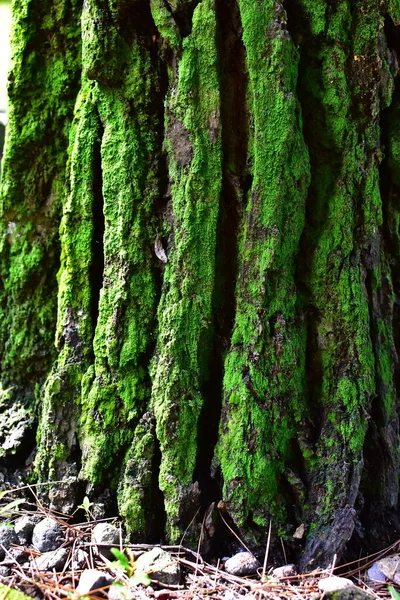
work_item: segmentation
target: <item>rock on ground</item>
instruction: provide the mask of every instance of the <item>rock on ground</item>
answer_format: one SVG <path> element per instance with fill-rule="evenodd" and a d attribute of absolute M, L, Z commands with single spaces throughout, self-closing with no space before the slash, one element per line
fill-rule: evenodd
<path fill-rule="evenodd" d="M 295 565 L 293 564 L 289 564 L 274 569 L 272 575 L 274 577 L 280 579 L 296 576 L 297 574 L 297 570 Z"/>
<path fill-rule="evenodd" d="M 369 579 L 376 582 L 384 582 L 386 581 L 386 577 L 385 575 L 379 567 L 377 563 L 375 563 L 368 569 L 367 574 Z"/>
<path fill-rule="evenodd" d="M 114 558 L 110 548 L 108 546 L 112 545 L 119 548 L 120 538 L 120 531 L 115 527 L 108 523 L 98 523 L 94 528 L 92 532 L 92 542 L 96 544 L 98 551 L 102 554 L 107 558 L 111 560 Z"/>
<path fill-rule="evenodd" d="M 62 533 L 62 529 L 59 523 L 55 519 L 49 518 L 45 518 L 36 525 L 33 530 L 32 541 L 33 546 L 41 552 L 46 552 L 55 550 L 65 541 Z"/>
<path fill-rule="evenodd" d="M 37 515 L 26 515 L 17 519 L 14 526 L 16 534 L 18 535 L 21 545 L 29 545 L 32 541 L 32 536 L 34 527 L 41 521 L 41 517 Z"/>
<path fill-rule="evenodd" d="M 321 579 L 318 583 L 318 587 L 319 591 L 327 593 L 330 592 L 335 592 L 343 590 L 350 587 L 355 587 L 354 583 L 350 579 L 334 576 Z"/>
<path fill-rule="evenodd" d="M 150 578 L 169 585 L 177 585 L 180 581 L 180 566 L 169 553 L 156 546 L 155 548 L 141 555 L 137 560 L 135 573 L 148 573 Z"/>
<path fill-rule="evenodd" d="M 79 570 L 83 568 L 87 563 L 87 561 L 89 557 L 87 552 L 81 549 L 78 549 L 74 554 L 71 566 L 72 570 Z"/>
<path fill-rule="evenodd" d="M 94 569 L 88 569 L 83 571 L 80 578 L 79 583 L 76 589 L 76 592 L 82 595 L 85 595 L 94 590 L 105 587 L 109 585 L 113 582 L 113 579 L 108 573 Z"/>
<path fill-rule="evenodd" d="M 0 565 L 0 577 L 9 577 L 11 573 L 11 568 L 5 565 Z"/>
<path fill-rule="evenodd" d="M 3 546 L 7 550 L 10 548 L 11 544 L 19 544 L 19 539 L 13 527 L 0 526 L 0 560 L 3 560 L 6 554 L 4 550 L 1 546 Z"/>
<path fill-rule="evenodd" d="M 400 584 L 400 555 L 397 554 L 392 556 L 383 558 L 375 563 L 377 567 L 383 574 L 387 578 L 397 584 Z"/>
<path fill-rule="evenodd" d="M 357 586 L 350 580 L 346 578 L 333 576 L 319 580 L 318 587 L 319 591 L 323 593 L 324 598 L 327 600 L 373 600 L 373 596 L 363 590 Z"/>
<path fill-rule="evenodd" d="M 250 575 L 254 574 L 257 570 L 261 566 L 259 562 L 251 553 L 247 552 L 242 552 L 235 555 L 228 559 L 225 563 L 225 568 L 226 572 L 232 575 L 239 576 L 243 576 Z"/>
<path fill-rule="evenodd" d="M 40 572 L 54 571 L 52 570 L 61 571 L 67 561 L 69 550 L 64 548 L 59 548 L 59 549 L 45 553 L 35 559 L 35 565 Z"/>
<path fill-rule="evenodd" d="M 375 597 L 355 585 L 335 592 L 328 592 L 323 595 L 324 600 L 375 600 Z"/>

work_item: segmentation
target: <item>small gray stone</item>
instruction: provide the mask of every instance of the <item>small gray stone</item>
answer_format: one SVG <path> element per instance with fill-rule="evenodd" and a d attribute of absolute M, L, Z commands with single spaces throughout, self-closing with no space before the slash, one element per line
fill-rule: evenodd
<path fill-rule="evenodd" d="M 141 555 L 137 560 L 135 573 L 147 573 L 150 578 L 162 583 L 169 585 L 175 585 L 179 584 L 180 578 L 180 569 L 179 565 L 169 553 L 156 546 L 155 548 Z"/>
<path fill-rule="evenodd" d="M 354 583 L 350 580 L 346 578 L 334 576 L 332 576 L 320 580 L 318 583 L 318 588 L 320 592 L 326 592 L 324 593 L 335 592 L 340 591 L 345 589 L 355 587 Z"/>
<path fill-rule="evenodd" d="M 133 600 L 135 596 L 133 591 L 129 587 L 125 585 L 114 585 L 116 584 L 110 586 L 108 593 L 108 600 Z"/>
<path fill-rule="evenodd" d="M 5 556 L 5 552 L 2 546 L 7 550 L 10 548 L 11 544 L 19 544 L 19 539 L 13 527 L 0 526 L 0 560 L 3 560 Z"/>
<path fill-rule="evenodd" d="M 293 564 L 289 564 L 274 569 L 272 575 L 274 577 L 280 579 L 296 576 L 297 574 L 297 570 L 295 565 Z"/>
<path fill-rule="evenodd" d="M 59 523 L 55 520 L 51 518 L 45 518 L 36 525 L 33 530 L 32 541 L 33 546 L 41 552 L 48 552 L 56 549 L 65 541 L 62 533 L 62 529 Z"/>
<path fill-rule="evenodd" d="M 223 597 L 224 600 L 237 600 L 238 596 L 231 590 L 226 590 Z"/>
<path fill-rule="evenodd" d="M 83 571 L 80 578 L 79 583 L 76 589 L 76 592 L 82 595 L 85 595 L 92 591 L 105 587 L 109 585 L 113 582 L 113 578 L 106 572 L 93 569 L 88 569 Z"/>
<path fill-rule="evenodd" d="M 28 557 L 27 553 L 24 549 L 20 548 L 11 548 L 9 552 L 12 557 L 16 561 L 20 564 L 22 564 L 27 561 Z"/>
<path fill-rule="evenodd" d="M 324 592 L 319 599 L 324 598 L 324 600 L 374 600 L 375 597 L 359 587 L 355 585 L 353 585 L 340 590 L 328 592 Z M 318 596 L 314 599 L 318 600 Z"/>
<path fill-rule="evenodd" d="M 108 523 L 98 523 L 94 528 L 92 532 L 92 542 L 96 544 L 99 552 L 109 559 L 113 561 L 114 557 L 108 545 L 114 545 L 115 547 L 119 547 L 120 539 L 120 533 L 118 529 Z"/>
<path fill-rule="evenodd" d="M 88 557 L 88 553 L 81 549 L 78 549 L 74 554 L 71 567 L 74 570 L 79 570 L 83 568 L 87 563 Z"/>
<path fill-rule="evenodd" d="M 19 518 L 15 521 L 15 531 L 19 538 L 21 545 L 29 545 L 32 541 L 32 535 L 34 527 L 42 520 L 40 516 L 36 515 L 26 515 Z"/>
<path fill-rule="evenodd" d="M 397 584 L 400 584 L 400 555 L 396 554 L 379 560 L 376 564 L 380 571 L 389 579 Z"/>
<path fill-rule="evenodd" d="M 259 561 L 251 553 L 247 552 L 240 552 L 228 559 L 225 564 L 225 568 L 226 572 L 232 575 L 238 576 L 242 576 L 251 575 L 255 573 L 260 566 Z"/>
<path fill-rule="evenodd" d="M 67 560 L 69 551 L 65 548 L 60 548 L 56 550 L 44 553 L 40 556 L 35 559 L 35 564 L 37 568 L 40 572 L 44 572 L 56 570 L 57 571 L 61 571 L 65 565 Z"/>
<path fill-rule="evenodd" d="M 386 582 L 386 577 L 384 573 L 382 572 L 377 563 L 375 563 L 368 569 L 367 574 L 369 579 L 376 582 Z"/>
<path fill-rule="evenodd" d="M 10 576 L 11 574 L 11 568 L 5 565 L 0 565 L 0 578 L 5 578 Z"/>

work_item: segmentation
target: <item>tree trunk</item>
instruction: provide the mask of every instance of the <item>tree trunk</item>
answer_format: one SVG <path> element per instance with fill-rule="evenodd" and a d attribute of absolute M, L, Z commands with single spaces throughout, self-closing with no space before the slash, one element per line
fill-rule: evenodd
<path fill-rule="evenodd" d="M 263 0 L 14 0 L 9 112 L 1 186 L 2 218 L 0 313 L 3 421 L 12 418 L 20 423 L 17 444 L 12 425 L 3 426 L 2 443 L 5 466 L 17 468 L 34 444 L 32 433 L 38 424 L 35 468 L 40 481 L 64 481 L 50 487 L 51 506 L 68 513 L 86 492 L 94 502 L 116 492 L 120 514 L 135 540 L 180 540 L 189 525 L 188 540 L 195 540 L 203 526 L 204 547 L 217 553 L 231 535 L 225 520 L 254 551 L 265 546 L 267 528 L 272 521 L 274 543 L 281 537 L 303 568 L 329 564 L 334 554 L 342 555 L 349 540 L 367 550 L 374 535 L 380 544 L 400 531 L 396 514 L 400 465 L 398 409 L 400 329 L 399 195 L 400 191 L 400 86 L 396 80 L 400 50 L 400 8 L 395 0 Z"/>

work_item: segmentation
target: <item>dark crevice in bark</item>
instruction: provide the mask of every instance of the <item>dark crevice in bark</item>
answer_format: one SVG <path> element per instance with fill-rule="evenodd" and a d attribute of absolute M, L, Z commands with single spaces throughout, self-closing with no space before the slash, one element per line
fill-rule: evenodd
<path fill-rule="evenodd" d="M 382 202 L 383 219 L 382 232 L 384 248 L 389 259 L 394 297 L 392 323 L 393 337 L 397 355 L 397 359 L 395 367 L 395 378 L 397 393 L 400 393 L 400 367 L 398 358 L 400 355 L 400 267 L 398 259 L 400 248 L 398 231 L 395 231 L 396 224 L 394 220 L 395 211 L 400 199 L 400 189 L 393 181 L 392 175 L 389 163 L 389 147 L 390 117 L 393 107 L 400 106 L 400 79 L 398 78 L 395 83 L 395 89 L 392 98 L 392 102 L 390 107 L 381 112 L 381 146 L 384 153 L 385 157 L 380 166 L 380 191 Z M 386 19 L 385 33 L 389 28 L 388 24 Z M 393 27 L 389 39 L 393 38 Z"/>
<path fill-rule="evenodd" d="M 325 115 L 320 99 L 312 92 L 320 86 L 322 76 L 318 52 L 323 41 L 321 36 L 317 39 L 311 34 L 309 20 L 303 11 L 303 7 L 295 0 L 285 0 L 283 4 L 287 17 L 287 28 L 292 39 L 299 52 L 298 74 L 296 92 L 300 107 L 299 114 L 302 120 L 303 138 L 309 154 L 311 179 L 306 198 L 304 212 L 305 220 L 295 260 L 295 271 L 294 278 L 297 296 L 297 308 L 300 318 L 304 319 L 305 337 L 305 388 L 306 420 L 298 428 L 296 437 L 292 440 L 287 465 L 287 471 L 281 485 L 286 501 L 289 519 L 293 527 L 309 521 L 309 508 L 316 500 L 313 494 L 314 486 L 311 480 L 310 466 L 304 456 L 315 456 L 316 446 L 320 438 L 324 420 L 324 414 L 320 402 L 323 380 L 323 371 L 319 332 L 321 316 L 319 308 L 314 304 L 310 281 L 314 254 L 322 234 L 328 208 L 325 198 L 321 198 L 319 183 L 324 163 L 332 164 L 332 171 L 339 160 L 324 141 Z M 302 547 L 296 541 L 288 540 L 287 553 L 294 561 L 302 551 Z"/>
<path fill-rule="evenodd" d="M 93 164 L 93 189 L 92 220 L 93 226 L 91 248 L 92 256 L 89 277 L 91 293 L 91 314 L 93 335 L 94 335 L 98 318 L 100 292 L 103 284 L 104 258 L 104 233 L 105 229 L 104 210 L 104 203 L 102 187 L 101 143 L 103 135 L 103 130 L 99 127 L 99 134 L 97 142 L 94 149 Z"/>
<path fill-rule="evenodd" d="M 190 35 L 192 29 L 192 25 L 193 15 L 195 9 L 201 0 L 186 0 L 179 3 L 177 11 L 173 13 L 175 22 L 178 27 L 182 39 Z"/>
<path fill-rule="evenodd" d="M 149 0 L 140 0 L 133 2 L 125 0 L 119 0 L 118 6 L 116 10 L 118 25 L 120 34 L 128 44 L 134 44 L 136 36 L 140 37 L 141 44 L 144 42 L 151 47 L 152 43 L 152 38 L 157 32 L 151 13 Z"/>
<path fill-rule="evenodd" d="M 222 485 L 219 472 L 211 474 L 211 465 L 217 440 L 222 404 L 224 359 L 229 346 L 235 311 L 235 293 L 237 269 L 237 238 L 244 194 L 251 184 L 251 180 L 247 176 L 247 151 L 249 118 L 246 107 L 247 78 L 245 49 L 241 37 L 241 24 L 239 10 L 236 0 L 217 0 L 216 9 L 218 28 L 218 46 L 220 61 L 221 120 L 222 127 L 223 172 L 220 208 L 217 229 L 215 283 L 213 298 L 213 309 L 214 319 L 212 329 L 213 342 L 208 361 L 208 376 L 203 388 L 204 403 L 199 422 L 198 437 L 199 446 L 195 479 L 199 482 L 202 495 L 201 499 L 203 508 L 207 509 L 212 502 L 220 500 Z"/>
<path fill-rule="evenodd" d="M 3 471 L 10 473 L 20 470 L 27 475 L 32 466 L 29 462 L 30 457 L 32 457 L 32 452 L 35 450 L 36 442 L 37 419 L 24 431 L 23 436 L 18 443 L 15 453 L 10 452 L 0 458 L 0 472 Z M 27 409 L 32 411 L 32 408 L 28 404 Z"/>
<path fill-rule="evenodd" d="M 305 204 L 305 224 L 300 240 L 296 261 L 295 281 L 299 300 L 299 308 L 305 319 L 307 332 L 306 337 L 305 365 L 307 400 L 309 416 L 307 429 L 301 443 L 306 445 L 310 450 L 319 439 L 324 418 L 319 403 L 322 381 L 322 363 L 318 337 L 318 328 L 320 317 L 318 308 L 313 305 L 308 281 L 314 252 L 317 247 L 328 207 L 321 205 L 317 183 L 319 176 L 319 170 L 324 163 L 330 163 L 333 170 L 338 158 L 322 143 L 324 136 L 324 120 L 323 108 L 311 94 L 309 88 L 320 83 L 317 78 L 321 77 L 318 57 L 319 41 L 312 36 L 300 6 L 293 0 L 285 0 L 284 5 L 287 15 L 288 30 L 295 44 L 300 43 L 300 57 L 298 70 L 297 95 L 301 108 L 304 139 L 310 155 L 311 180 Z M 309 81 L 310 72 L 315 81 Z"/>
<path fill-rule="evenodd" d="M 156 88 L 153 98 L 152 108 L 156 116 L 157 124 L 155 134 L 155 146 L 154 153 L 157 164 L 156 180 L 158 193 L 153 205 L 152 221 L 149 225 L 150 234 L 149 239 L 152 249 L 151 269 L 156 288 L 156 298 L 153 306 L 159 306 L 162 294 L 165 266 L 155 254 L 154 247 L 156 236 L 162 236 L 163 246 L 167 251 L 173 235 L 171 228 L 173 221 L 173 212 L 169 178 L 168 155 L 163 149 L 165 129 L 165 99 L 168 93 L 169 83 L 167 63 L 165 61 L 166 56 L 159 56 L 157 44 L 152 44 L 150 48 L 153 70 L 157 73 L 158 79 Z M 154 431 L 154 449 L 151 461 L 151 481 L 149 493 L 145 495 L 146 509 L 145 521 L 148 528 L 144 542 L 155 543 L 162 543 L 165 539 L 165 532 L 167 517 L 165 509 L 164 495 L 159 486 L 159 478 L 162 454 L 159 441 Z M 149 399 L 151 395 L 152 381 L 149 368 L 157 345 L 157 335 L 151 335 L 146 350 L 142 355 L 140 362 L 146 374 L 145 381 L 149 390 Z M 149 410 L 148 403 L 141 405 L 141 417 Z M 157 311 L 154 316 L 153 331 L 158 331 Z M 131 441 L 123 451 L 125 457 Z M 116 464 L 124 465 L 123 457 Z M 137 421 L 131 426 L 133 432 Z M 152 234 L 155 239 L 150 239 Z"/>
<path fill-rule="evenodd" d="M 363 546 L 364 551 L 373 551 L 377 545 L 385 546 L 398 537 L 399 521 L 394 512 L 393 500 L 397 498 L 398 462 L 398 416 L 389 415 L 385 403 L 386 386 L 376 370 L 375 377 L 377 393 L 373 399 L 369 413 L 369 423 L 364 445 L 364 476 L 361 481 L 359 502 L 361 510 L 360 517 L 362 523 L 369 524 L 359 544 Z M 380 146 L 385 156 L 379 167 L 379 182 L 382 205 L 383 221 L 379 234 L 380 258 L 382 270 L 388 264 L 391 273 L 383 272 L 377 290 L 374 290 L 373 277 L 374 256 L 379 251 L 372 246 L 362 254 L 365 271 L 365 283 L 367 292 L 370 322 L 370 333 L 377 367 L 382 344 L 385 340 L 379 332 L 378 324 L 384 320 L 392 319 L 393 345 L 392 365 L 394 369 L 393 380 L 397 397 L 400 389 L 400 374 L 398 357 L 400 349 L 400 323 L 399 318 L 400 270 L 398 264 L 399 242 L 394 220 L 395 209 L 393 203 L 398 203 L 398 191 L 392 176 L 389 157 L 390 149 L 390 120 L 393 109 L 400 102 L 400 85 L 397 79 L 391 105 L 380 113 Z M 398 31 L 390 17 L 386 16 L 384 30 L 388 48 L 396 53 L 400 47 L 400 39 Z M 394 305 L 391 304 L 392 292 L 395 298 Z M 395 405 L 394 412 L 400 410 Z"/>
<path fill-rule="evenodd" d="M 296 46 L 301 46 L 307 43 L 303 37 L 306 34 L 309 38 L 309 33 L 307 34 L 307 17 L 304 13 L 302 7 L 298 4 L 297 0 L 283 0 L 282 5 L 286 13 L 287 19 L 287 29 L 292 39 Z"/>
<path fill-rule="evenodd" d="M 379 341 L 376 329 L 376 317 L 374 313 L 374 296 L 372 282 L 372 273 L 370 269 L 365 268 L 365 284 L 368 300 L 370 332 L 370 336 L 373 346 L 375 361 L 375 380 L 377 384 L 377 393 L 372 400 L 371 407 L 369 413 L 369 425 L 365 440 L 363 452 L 364 459 L 368 476 L 363 478 L 360 486 L 360 490 L 363 496 L 363 503 L 366 503 L 368 510 L 372 504 L 378 503 L 381 492 L 381 475 L 385 467 L 385 454 L 380 437 L 380 429 L 384 424 L 385 419 L 383 412 L 383 398 L 379 388 L 381 383 L 378 379 L 377 366 L 378 356 L 377 356 Z"/>
<path fill-rule="evenodd" d="M 164 101 L 167 95 L 169 83 L 167 66 L 159 57 L 156 45 L 151 46 L 153 68 L 158 75 L 158 84 L 153 100 L 153 107 L 157 120 L 157 129 L 155 133 L 155 148 L 154 152 L 157 165 L 157 172 L 156 177 L 158 193 L 153 205 L 152 222 L 149 228 L 155 239 L 148 239 L 152 247 L 152 256 L 151 267 L 156 289 L 156 298 L 153 306 L 159 306 L 162 293 L 165 265 L 156 255 L 154 249 L 156 238 L 160 234 L 163 245 L 168 254 L 169 238 L 169 224 L 172 220 L 172 199 L 170 193 L 170 187 L 168 165 L 168 156 L 163 150 L 164 136 L 165 108 Z M 141 363 L 147 373 L 146 380 L 150 390 L 152 384 L 149 369 L 150 363 L 153 357 L 157 342 L 156 336 L 151 335 L 146 352 L 142 353 Z M 155 312 L 153 330 L 157 331 L 157 316 Z"/>
<path fill-rule="evenodd" d="M 395 25 L 393 21 L 389 15 L 385 15 L 384 26 L 384 33 L 388 48 L 396 53 L 398 60 L 400 56 L 400 25 Z"/>
<path fill-rule="evenodd" d="M 150 501 L 148 509 L 147 523 L 151 524 L 151 529 L 149 532 L 149 542 L 160 543 L 165 539 L 166 517 L 164 495 L 159 486 L 159 476 L 161 461 L 161 451 L 159 441 L 155 435 L 155 447 L 152 462 L 152 466 L 151 470 L 152 474 Z"/>

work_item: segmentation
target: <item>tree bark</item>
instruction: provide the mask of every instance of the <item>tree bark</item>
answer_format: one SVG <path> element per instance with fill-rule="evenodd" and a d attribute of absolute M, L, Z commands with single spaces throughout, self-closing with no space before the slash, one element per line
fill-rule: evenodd
<path fill-rule="evenodd" d="M 3 391 L 1 397 L 3 415 L 25 410 L 26 435 L 16 451 L 20 461 L 34 442 L 30 436 L 37 420 L 36 472 L 40 481 L 64 481 L 49 488 L 53 507 L 68 513 L 86 492 L 95 501 L 108 489 L 117 495 L 119 511 L 134 539 L 179 541 L 186 530 L 193 541 L 207 522 L 205 547 L 216 553 L 230 535 L 225 520 L 255 552 L 264 546 L 270 521 L 277 549 L 280 536 L 304 569 L 327 564 L 351 543 L 368 550 L 374 537 L 381 543 L 398 534 L 399 422 L 399 294 L 400 88 L 397 77 L 400 48 L 400 8 L 395 0 L 263 0 L 16 0 L 13 5 L 13 59 L 9 87 L 10 107 L 1 182 L 2 238 L 1 246 L 0 329 Z M 5 466 L 11 464 L 6 438 L 2 443 Z M 293 535 L 303 525 L 306 536 Z"/>

